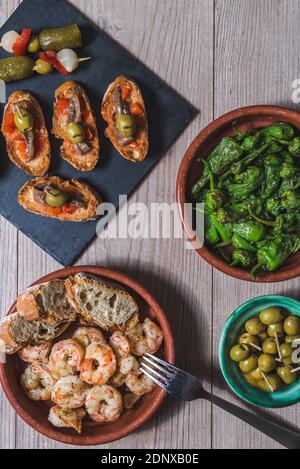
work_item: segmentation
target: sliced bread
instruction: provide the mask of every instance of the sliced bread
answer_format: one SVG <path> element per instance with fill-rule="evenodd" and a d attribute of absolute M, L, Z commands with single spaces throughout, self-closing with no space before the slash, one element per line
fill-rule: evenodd
<path fill-rule="evenodd" d="M 68 300 L 67 293 L 64 284 L 64 280 L 60 280 L 58 279 L 29 289 L 17 298 L 17 311 L 29 320 L 36 321 L 41 321 L 50 324 L 58 324 L 62 322 L 70 322 L 76 320 L 76 313 L 71 306 Z"/>
<path fill-rule="evenodd" d="M 3 118 L 2 126 L 1 130 L 6 141 L 6 145 L 9 158 L 13 163 L 28 174 L 34 176 L 43 176 L 48 172 L 50 164 L 50 156 L 51 152 L 49 138 L 42 110 L 36 99 L 28 92 L 20 90 L 12 93 L 5 108 Z M 33 118 L 34 126 L 29 138 L 26 132 L 22 133 L 16 126 L 14 120 L 15 106 L 24 109 L 24 108 L 30 112 Z M 33 148 L 28 147 L 30 141 Z M 29 150 L 31 148 L 31 156 Z"/>
<path fill-rule="evenodd" d="M 18 203 L 26 210 L 35 214 L 59 220 L 63 222 L 85 222 L 97 219 L 97 209 L 101 202 L 101 198 L 93 189 L 83 182 L 76 179 L 68 181 L 56 176 L 49 176 L 27 181 L 24 186 L 20 189 L 18 197 Z M 66 203 L 59 207 L 53 207 L 48 204 L 46 194 L 52 189 L 58 189 L 66 198 Z"/>
<path fill-rule="evenodd" d="M 104 281 L 81 273 L 67 279 L 65 282 L 68 298 L 71 305 L 84 320 L 90 323 L 93 323 L 106 330 L 116 326 L 122 329 L 134 326 L 138 321 L 138 306 L 135 300 L 129 293 L 122 289 Z"/>
<path fill-rule="evenodd" d="M 54 323 L 50 324 L 40 320 L 38 321 L 30 320 L 20 313 L 13 313 L 0 321 L 0 340 L 5 346 L 7 354 L 13 354 L 20 350 L 27 345 L 39 345 L 53 340 L 63 333 L 71 323 L 69 322 Z"/>
<path fill-rule="evenodd" d="M 98 163 L 100 151 L 100 145 L 96 122 L 90 102 L 86 92 L 76 81 L 67 81 L 58 88 L 55 93 L 55 98 L 53 124 L 53 128 L 52 132 L 58 139 L 62 139 L 63 143 L 61 147 L 61 156 L 64 159 L 79 171 L 83 171 L 88 172 L 93 170 Z M 80 144 L 72 143 L 67 136 L 67 126 L 72 123 L 80 124 L 86 132 L 87 138 L 85 142 Z"/>
<path fill-rule="evenodd" d="M 148 123 L 144 100 L 141 91 L 136 83 L 127 76 L 121 75 L 114 80 L 109 86 L 105 94 L 101 107 L 102 116 L 108 125 L 105 131 L 106 137 L 110 140 L 120 154 L 126 159 L 135 163 L 143 161 L 147 156 L 149 148 Z M 123 112 L 134 117 L 136 128 L 134 136 L 129 139 L 120 135 L 117 125 L 117 120 L 120 109 L 119 107 L 123 108 Z M 120 103 L 117 102 L 121 99 Z M 126 113 L 124 110 L 126 107 Z"/>

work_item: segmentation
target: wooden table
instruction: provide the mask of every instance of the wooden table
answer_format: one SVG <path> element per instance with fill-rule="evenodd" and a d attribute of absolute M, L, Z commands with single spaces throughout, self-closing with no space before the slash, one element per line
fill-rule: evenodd
<path fill-rule="evenodd" d="M 201 111 L 197 117 L 131 198 L 131 202 L 173 202 L 175 198 L 175 179 L 182 157 L 190 142 L 201 129 L 216 117 L 234 108 L 254 104 L 274 104 L 292 107 L 292 81 L 300 76 L 298 47 L 300 43 L 300 0 L 125 0 L 73 0 L 74 4 L 116 40 L 123 45 Z M 201 376 L 207 389 L 227 399 L 242 405 L 228 390 L 220 376 L 217 353 L 220 332 L 225 320 L 236 307 L 253 296 L 273 293 L 290 295 L 297 298 L 299 281 L 295 280 L 277 285 L 253 285 L 236 281 L 212 269 L 190 250 L 186 250 L 182 240 L 103 240 L 97 239 L 81 257 L 78 264 L 96 264 L 124 271 L 148 287 L 165 309 L 172 324 L 176 338 L 178 364 Z M 277 444 L 229 415 L 205 402 L 180 403 L 170 398 L 153 419 L 140 430 L 106 448 L 183 448 L 187 449 L 208 448 L 278 448 Z M 1 311 L 5 312 L 18 293 L 34 280 L 49 272 L 58 269 L 59 265 L 6 221 L 0 219 L 0 233 Z M 0 410 L 0 435 L 2 448 L 54 448 L 65 447 L 40 436 L 19 419 L 1 393 Z M 296 427 L 300 422 L 296 406 L 288 409 L 269 413 L 255 410 Z M 2 0 L 0 6 L 1 25 L 19 4 L 19 0 Z"/>

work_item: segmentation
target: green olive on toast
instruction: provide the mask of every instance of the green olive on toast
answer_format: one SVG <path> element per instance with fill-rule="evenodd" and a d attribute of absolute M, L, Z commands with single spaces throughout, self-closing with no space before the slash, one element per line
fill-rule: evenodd
<path fill-rule="evenodd" d="M 108 125 L 105 131 L 106 137 L 110 139 L 118 152 L 126 159 L 133 162 L 138 162 L 142 161 L 147 157 L 149 146 L 148 127 L 146 111 L 144 101 L 140 89 L 134 81 L 125 76 L 119 76 L 109 87 L 105 95 L 102 103 L 101 112 L 104 119 Z"/>
<path fill-rule="evenodd" d="M 6 145 L 9 158 L 18 167 L 30 175 L 35 176 L 43 176 L 48 172 L 50 164 L 50 146 L 48 134 L 42 110 L 38 102 L 29 92 L 21 91 L 15 91 L 9 98 L 3 114 L 2 128 L 1 130 L 6 141 Z"/>
<path fill-rule="evenodd" d="M 80 222 L 93 220 L 97 218 L 97 209 L 101 202 L 100 196 L 86 184 L 75 179 L 68 181 L 62 179 L 56 176 L 47 176 L 29 181 L 22 187 L 19 193 L 18 200 L 19 204 L 26 210 L 39 215 L 64 221 L 69 221 Z"/>
<path fill-rule="evenodd" d="M 98 133 L 94 115 L 87 95 L 83 88 L 75 81 L 68 81 L 61 85 L 55 92 L 55 98 L 53 124 L 52 132 L 56 138 L 63 140 L 61 151 L 62 158 L 68 162 L 79 171 L 92 171 L 98 163 L 100 148 Z"/>

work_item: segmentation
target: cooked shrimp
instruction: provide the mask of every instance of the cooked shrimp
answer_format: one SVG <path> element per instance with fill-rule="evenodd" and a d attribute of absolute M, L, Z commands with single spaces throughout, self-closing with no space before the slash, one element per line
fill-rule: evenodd
<path fill-rule="evenodd" d="M 51 396 L 51 400 L 60 407 L 64 409 L 75 409 L 79 408 L 83 406 L 85 401 L 87 387 L 85 383 L 76 376 L 68 376 L 62 378 L 56 382 L 53 388 Z"/>
<path fill-rule="evenodd" d="M 125 393 L 123 397 L 124 408 L 128 410 L 133 408 L 136 403 L 140 400 L 141 396 L 138 396 L 130 392 L 126 393 Z"/>
<path fill-rule="evenodd" d="M 117 370 L 113 375 L 109 381 L 109 383 L 117 388 L 118 388 L 122 387 L 125 383 L 126 379 L 126 375 L 122 374 L 118 368 Z"/>
<path fill-rule="evenodd" d="M 137 370 L 139 365 L 138 364 L 137 360 L 133 355 L 129 355 L 129 356 L 125 358 L 121 358 L 119 361 L 119 370 L 121 374 L 126 375 L 132 370 Z"/>
<path fill-rule="evenodd" d="M 72 338 L 78 342 L 86 349 L 91 343 L 95 343 L 96 342 L 106 344 L 106 340 L 101 331 L 95 328 L 87 327 L 79 327 L 74 333 Z"/>
<path fill-rule="evenodd" d="M 75 430 L 80 434 L 82 430 L 82 419 L 86 416 L 86 412 L 83 408 L 73 409 L 63 409 L 59 406 L 51 407 L 48 419 L 51 424 L 56 427 L 61 428 L 71 428 Z"/>
<path fill-rule="evenodd" d="M 86 402 L 85 404 L 86 410 L 92 420 L 98 423 L 112 422 L 118 419 L 121 415 L 123 408 L 123 402 L 122 397 L 119 391 L 113 387 L 108 385 L 102 386 L 96 386 L 89 390 L 86 397 Z"/>
<path fill-rule="evenodd" d="M 117 356 L 117 357 L 124 358 L 128 357 L 130 353 L 130 343 L 127 337 L 120 331 L 116 331 L 110 338 L 110 344 L 114 351 Z"/>
<path fill-rule="evenodd" d="M 36 401 L 43 401 L 51 399 L 51 394 L 55 381 L 48 367 L 45 365 L 36 362 L 29 365 L 21 376 L 21 385 L 29 399 Z"/>
<path fill-rule="evenodd" d="M 126 380 L 126 385 L 130 391 L 134 394 L 138 396 L 141 396 L 149 392 L 151 392 L 154 387 L 154 382 L 140 371 L 137 371 L 133 370 L 127 375 Z"/>
<path fill-rule="evenodd" d="M 34 361 L 40 362 L 44 362 L 48 357 L 51 350 L 52 344 L 52 342 L 48 342 L 40 345 L 32 346 L 29 345 L 20 350 L 18 353 L 22 361 L 29 363 L 36 362 Z"/>
<path fill-rule="evenodd" d="M 110 378 L 116 370 L 117 364 L 115 354 L 110 346 L 99 343 L 91 343 L 86 350 L 86 355 L 84 360 L 81 365 L 80 370 L 80 376 L 82 380 L 89 384 L 96 385 L 102 385 L 107 383 Z"/>
<path fill-rule="evenodd" d="M 126 380 L 126 376 L 130 371 L 134 369 L 137 370 L 139 365 L 136 359 L 133 355 L 129 355 L 128 357 L 125 357 L 118 360 L 118 366 L 116 371 L 112 377 L 110 381 L 111 384 L 117 387 L 120 387 L 124 385 Z"/>
<path fill-rule="evenodd" d="M 77 341 L 70 339 L 68 340 L 64 340 L 55 344 L 51 352 L 49 360 L 49 366 L 51 370 L 53 375 L 58 379 L 62 377 L 69 376 L 74 374 L 80 371 L 80 366 L 84 358 L 85 353 L 83 348 Z"/>
<path fill-rule="evenodd" d="M 148 318 L 146 318 L 143 324 L 140 323 L 136 326 L 127 332 L 129 338 L 132 351 L 135 355 L 140 356 L 144 355 L 146 353 L 156 353 L 160 347 L 163 341 L 163 333 L 161 329 L 152 321 Z"/>

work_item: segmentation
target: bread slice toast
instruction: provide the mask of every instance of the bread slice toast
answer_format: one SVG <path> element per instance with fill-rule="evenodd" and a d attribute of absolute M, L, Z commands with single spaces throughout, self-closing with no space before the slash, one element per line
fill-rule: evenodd
<path fill-rule="evenodd" d="M 0 321 L 0 343 L 4 344 L 7 354 L 11 355 L 17 352 L 23 348 L 29 345 L 33 346 L 42 344 L 46 342 L 50 342 L 60 336 L 69 326 L 71 322 L 52 323 L 52 324 L 47 323 L 42 320 L 29 320 L 25 315 L 18 313 L 14 313 L 9 315 Z"/>
<path fill-rule="evenodd" d="M 29 92 L 23 91 L 15 91 L 9 98 L 4 110 L 2 125 L 1 129 L 6 142 L 6 146 L 9 158 L 15 165 L 30 175 L 35 176 L 43 176 L 48 172 L 50 164 L 50 158 L 51 152 L 48 134 L 42 110 L 38 102 Z M 32 136 L 33 140 L 32 145 L 33 147 L 31 156 L 26 145 L 25 134 L 18 130 L 14 122 L 14 114 L 16 105 L 22 108 L 26 108 L 32 115 L 34 124 L 32 132 Z"/>
<path fill-rule="evenodd" d="M 0 339 L 5 343 L 7 354 L 12 354 L 28 345 L 39 345 L 42 343 L 51 341 L 61 335 L 72 322 L 76 320 L 77 314 L 70 305 L 64 284 L 64 280 L 57 279 L 34 287 L 29 288 L 23 293 L 18 296 L 16 306 L 17 312 L 5 317 L 0 323 Z"/>
<path fill-rule="evenodd" d="M 76 318 L 76 313 L 69 303 L 64 283 L 64 280 L 57 279 L 28 289 L 17 297 L 17 311 L 29 320 L 42 320 L 46 323 L 58 323 L 68 321 L 74 321 Z"/>
<path fill-rule="evenodd" d="M 137 84 L 131 79 L 121 74 L 108 88 L 102 101 L 101 111 L 103 119 L 107 122 L 108 126 L 105 131 L 106 138 L 109 138 L 116 149 L 124 158 L 135 163 L 143 161 L 147 157 L 149 146 L 148 128 L 147 117 L 144 101 L 140 90 Z M 136 124 L 136 131 L 133 140 L 127 144 L 122 139 L 116 125 L 116 121 L 118 113 L 115 104 L 114 93 L 117 88 L 120 90 L 122 99 L 128 109 L 129 113 L 134 116 Z"/>
<path fill-rule="evenodd" d="M 89 221 L 97 218 L 97 209 L 101 201 L 100 196 L 86 184 L 75 179 L 70 181 L 66 181 L 56 176 L 46 176 L 48 177 L 39 178 L 29 181 L 23 186 L 19 192 L 18 201 L 21 206 L 26 210 L 39 215 L 57 219 L 61 221 L 67 221 L 78 222 Z M 49 187 L 58 189 L 69 197 L 67 201 L 62 207 L 54 208 L 47 204 L 44 196 Z"/>
<path fill-rule="evenodd" d="M 69 277 L 65 282 L 65 285 L 69 301 L 75 311 L 88 323 L 95 324 L 105 330 L 115 327 L 123 329 L 134 326 L 138 321 L 138 305 L 132 296 L 127 292 L 121 288 L 94 277 L 83 274 L 78 274 L 73 277 Z"/>
<path fill-rule="evenodd" d="M 100 146 L 97 128 L 92 108 L 88 97 L 84 89 L 76 81 L 67 81 L 58 88 L 55 93 L 55 97 L 53 121 L 53 125 L 52 132 L 56 138 L 63 140 L 61 148 L 61 156 L 74 167 L 79 171 L 87 172 L 93 170 L 97 164 L 99 159 Z M 82 154 L 81 149 L 78 145 L 73 143 L 68 140 L 67 131 L 67 124 L 73 122 L 80 123 L 85 130 L 87 138 L 86 142 L 90 149 L 87 153 Z"/>

